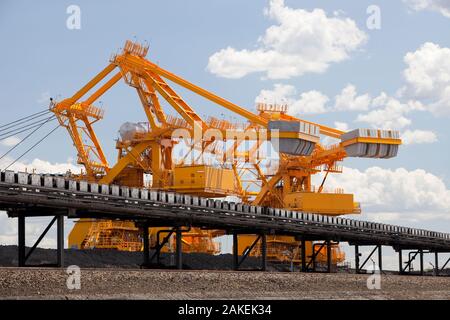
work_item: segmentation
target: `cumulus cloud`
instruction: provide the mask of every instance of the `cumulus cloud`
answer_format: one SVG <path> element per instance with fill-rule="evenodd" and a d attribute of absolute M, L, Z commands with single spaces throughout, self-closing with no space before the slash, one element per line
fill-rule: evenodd
<path fill-rule="evenodd" d="M 78 173 L 81 171 L 81 167 L 77 165 L 72 163 L 69 158 L 69 161 L 65 163 L 52 163 L 48 161 L 36 158 L 30 162 L 22 162 L 18 161 L 9 168 L 9 170 L 18 171 L 23 171 L 41 173 L 52 173 L 54 174 L 61 173 L 63 174 L 70 170 L 73 173 Z M 12 163 L 13 159 L 6 157 L 0 160 L 0 168 L 4 168 Z"/>
<path fill-rule="evenodd" d="M 313 90 L 311 91 L 305 92 L 300 95 L 300 99 L 296 100 L 290 107 L 291 114 L 296 115 L 310 113 L 322 113 L 326 112 L 326 104 L 329 100 L 327 96 L 318 91 Z"/>
<path fill-rule="evenodd" d="M 0 141 L 0 144 L 4 146 L 9 147 L 14 146 L 21 141 L 21 139 L 15 136 L 10 136 L 12 137 L 9 137 Z"/>
<path fill-rule="evenodd" d="M 363 171 L 345 167 L 343 174 L 333 175 L 328 176 L 326 185 L 330 188 L 344 188 L 345 192 L 354 194 L 356 201 L 361 202 L 364 211 L 369 218 L 397 220 L 409 220 L 450 219 L 450 191 L 441 178 L 437 176 L 420 169 L 409 171 L 403 168 L 399 168 L 394 170 L 377 167 L 371 167 Z"/>
<path fill-rule="evenodd" d="M 80 173 L 81 167 L 72 163 L 71 158 L 65 163 L 54 163 L 36 158 L 30 162 L 18 162 L 9 168 L 9 170 L 43 173 L 61 173 L 63 174 L 70 170 L 73 173 Z M 8 218 L 5 212 L 0 211 L 0 245 L 10 245 L 17 244 L 17 219 Z M 33 245 L 38 235 L 41 234 L 49 222 L 47 218 L 30 218 L 27 222 L 26 234 L 28 247 L 29 246 Z M 41 241 L 40 247 L 53 248 L 56 246 L 56 234 L 54 229 Z M 11 158 L 5 158 L 0 160 L 0 168 L 3 168 L 8 165 L 13 161 Z M 73 222 L 66 219 L 65 223 L 67 231 L 73 227 Z M 66 239 L 66 247 L 67 245 L 67 237 Z"/>
<path fill-rule="evenodd" d="M 400 92 L 401 96 L 422 100 L 426 103 L 427 109 L 436 115 L 450 115 L 450 48 L 442 47 L 431 42 L 427 42 L 414 52 L 409 52 L 405 55 L 404 60 L 407 66 L 404 71 L 405 85 Z"/>
<path fill-rule="evenodd" d="M 341 92 L 340 94 L 335 97 L 335 109 L 339 111 L 350 111 L 367 110 L 370 104 L 371 99 L 369 94 L 357 95 L 356 87 L 352 84 L 348 84 Z"/>
<path fill-rule="evenodd" d="M 313 91 L 304 92 L 298 95 L 295 86 L 279 84 L 275 84 L 272 90 L 268 89 L 262 90 L 256 98 L 255 102 L 275 103 L 288 104 L 289 108 L 288 113 L 294 116 L 300 116 L 303 114 L 317 114 L 327 112 L 327 107 L 326 105 L 329 100 L 327 96 L 318 91 L 312 90 Z"/>
<path fill-rule="evenodd" d="M 397 99 L 389 96 L 383 92 L 381 94 L 372 100 L 371 104 L 372 110 L 365 114 L 359 114 L 356 119 L 356 122 L 364 122 L 370 124 L 373 128 L 390 129 L 401 129 L 411 124 L 412 122 L 406 115 L 415 110 L 423 110 L 423 105 L 417 101 L 412 100 L 405 103 L 403 103 Z"/>
<path fill-rule="evenodd" d="M 448 18 L 450 18 L 450 1 L 448 0 L 403 0 L 409 7 L 416 11 L 428 10 L 435 11 L 439 12 L 439 13 Z"/>
<path fill-rule="evenodd" d="M 255 102 L 263 102 L 268 103 L 283 104 L 288 102 L 288 100 L 292 98 L 297 92 L 294 86 L 290 85 L 278 84 L 274 84 L 273 89 L 264 89 L 260 91 L 259 95 L 255 98 Z"/>
<path fill-rule="evenodd" d="M 369 107 L 372 101 L 369 94 L 358 95 L 355 85 L 349 84 L 335 97 L 334 109 L 327 105 L 330 100 L 328 96 L 319 91 L 315 90 L 304 92 L 298 95 L 295 87 L 291 85 L 281 84 L 278 83 L 274 85 L 273 89 L 267 89 L 261 90 L 255 100 L 256 102 L 277 103 L 287 103 L 289 106 L 289 113 L 294 116 L 313 113 L 316 114 L 335 111 L 350 111 L 367 110 Z"/>
<path fill-rule="evenodd" d="M 374 105 L 379 108 L 364 115 L 359 115 L 356 121 L 364 121 L 374 126 L 378 126 L 383 123 L 388 124 L 400 129 L 411 125 L 411 120 L 406 116 L 413 110 L 428 111 L 437 116 L 450 115 L 450 48 L 442 47 L 430 42 L 426 42 L 415 51 L 409 52 L 404 56 L 404 60 L 406 67 L 403 73 L 405 84 L 398 93 L 400 99 L 407 101 L 403 103 L 382 93 L 378 99 L 374 99 Z M 434 132 L 426 130 L 407 130 L 403 132 L 402 137 L 404 144 L 433 143 L 437 141 L 437 137 Z"/>
<path fill-rule="evenodd" d="M 406 130 L 406 131 L 402 133 L 401 137 L 403 144 L 408 145 L 412 144 L 416 144 L 433 143 L 437 141 L 437 136 L 434 132 L 430 131 L 422 130 Z"/>
<path fill-rule="evenodd" d="M 335 121 L 334 124 L 336 129 L 343 131 L 348 131 L 349 129 L 349 127 L 347 123 L 343 122 Z"/>
<path fill-rule="evenodd" d="M 424 110 L 424 106 L 416 100 L 412 100 L 405 102 L 390 96 L 383 92 L 376 97 L 372 99 L 369 94 L 358 95 L 355 85 L 350 84 L 343 88 L 341 92 L 335 96 L 334 103 L 334 107 L 328 106 L 330 99 L 324 94 L 319 91 L 315 90 L 304 92 L 298 95 L 294 86 L 282 84 L 275 84 L 273 89 L 269 89 L 261 90 L 255 100 L 256 102 L 277 103 L 287 103 L 289 107 L 288 112 L 294 116 L 299 116 L 303 114 L 320 113 L 339 111 L 368 111 L 358 115 L 355 121 L 366 123 L 375 128 L 390 129 L 402 129 L 412 124 L 412 122 L 407 116 L 411 111 Z"/>
<path fill-rule="evenodd" d="M 0 245 L 17 245 L 18 232 L 17 223 L 17 219 L 13 218 L 9 218 L 5 212 L 0 211 Z M 26 245 L 31 247 L 35 242 L 38 237 L 43 231 L 51 220 L 51 217 L 35 217 L 31 218 L 27 218 L 26 225 Z M 42 240 L 38 247 L 47 248 L 56 248 L 56 228 L 54 225 Z M 70 231 L 74 224 L 73 220 L 65 219 L 64 226 L 65 230 Z M 65 247 L 68 247 L 68 238 L 65 236 Z"/>
<path fill-rule="evenodd" d="M 266 74 L 267 78 L 274 79 L 285 79 L 309 73 L 320 73 L 326 71 L 330 64 L 340 62 L 349 58 L 350 53 L 361 47 L 367 41 L 367 35 L 359 29 L 353 20 L 339 15 L 329 16 L 321 9 L 315 9 L 311 11 L 290 8 L 285 5 L 283 0 L 270 0 L 269 7 L 265 11 L 265 15 L 276 23 L 266 30 L 264 35 L 259 38 L 257 49 L 236 49 L 230 46 L 217 52 L 210 56 L 207 68 L 210 72 L 219 76 L 229 78 L 240 78 L 250 73 L 261 72 Z"/>
<path fill-rule="evenodd" d="M 392 97 L 383 92 L 372 99 L 369 94 L 364 94 L 358 95 L 355 86 L 350 84 L 343 88 L 340 94 L 336 95 L 334 107 L 328 106 L 329 98 L 324 94 L 318 91 L 314 90 L 302 93 L 298 96 L 296 88 L 290 85 L 275 84 L 272 90 L 262 90 L 255 100 L 256 102 L 277 103 L 287 103 L 289 107 L 287 112 L 292 115 L 300 117 L 305 114 L 344 111 L 350 111 L 365 110 L 368 112 L 358 114 L 354 122 L 364 123 L 373 128 L 384 129 L 403 130 L 402 137 L 404 145 L 431 143 L 437 142 L 437 137 L 434 132 L 427 130 L 417 130 L 405 129 L 411 126 L 412 121 L 408 115 L 414 111 L 424 111 L 428 108 L 417 100 L 410 100 L 403 102 L 399 99 Z M 344 131 L 348 131 L 351 129 L 347 123 L 337 121 L 334 124 L 337 129 Z M 326 144 L 336 142 L 332 139 L 324 138 L 321 143 Z"/>
<path fill-rule="evenodd" d="M 294 87 L 289 85 L 275 85 L 274 90 L 263 90 L 260 95 L 275 97 L 280 101 L 284 98 L 291 107 L 293 115 L 305 113 L 320 113 L 334 111 L 366 111 L 357 115 L 355 122 L 365 123 L 374 128 L 403 130 L 404 141 L 408 144 L 417 143 L 431 143 L 437 141 L 436 134 L 430 131 L 418 130 L 404 130 L 412 125 L 411 114 L 416 111 L 427 111 L 437 116 L 450 115 L 450 48 L 441 47 L 433 43 L 427 42 L 413 52 L 409 52 L 403 57 L 407 68 L 403 71 L 404 79 L 404 86 L 399 89 L 396 96 L 390 96 L 384 92 L 373 98 L 367 93 L 359 95 L 354 84 L 349 84 L 334 98 L 334 107 L 329 107 L 325 105 L 330 101 L 326 95 L 316 90 L 302 93 L 299 98 L 294 96 L 296 92 Z"/>

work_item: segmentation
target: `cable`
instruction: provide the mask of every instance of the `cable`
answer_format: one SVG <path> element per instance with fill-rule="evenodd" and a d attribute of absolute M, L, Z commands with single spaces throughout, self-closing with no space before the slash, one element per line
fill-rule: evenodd
<path fill-rule="evenodd" d="M 34 116 L 38 116 L 42 114 L 50 112 L 49 109 L 47 109 L 42 111 L 41 111 L 30 115 L 16 120 L 6 124 L 0 125 L 0 128 L 2 128 L 9 125 L 22 121 Z"/>
<path fill-rule="evenodd" d="M 34 130 L 26 136 L 14 146 L 4 154 L 0 157 L 0 161 L 2 159 L 16 148 L 22 143 L 27 140 L 27 139 L 44 125 L 49 122 L 52 121 L 50 116 L 50 118 L 46 119 L 48 120 L 46 121 L 41 124 Z"/>
<path fill-rule="evenodd" d="M 1 133 L 3 130 L 7 130 L 11 129 L 11 127 L 4 129 L 0 129 L 0 136 L 1 135 L 3 135 L 8 134 L 17 130 L 19 130 L 36 124 L 40 124 L 43 121 L 45 121 L 49 118 L 45 118 L 28 124 L 23 125 L 22 127 L 16 128 L 6 132 Z M 54 116 L 53 114 L 50 118 Z"/>
<path fill-rule="evenodd" d="M 1 127 L 0 132 L 3 131 L 13 128 L 19 125 L 21 125 L 30 121 L 34 119 L 40 118 L 47 115 L 48 113 L 52 113 L 49 111 L 48 112 L 32 117 L 28 118 L 30 119 L 23 120 L 14 124 L 9 123 L 11 124 L 3 125 L 2 128 Z"/>
<path fill-rule="evenodd" d="M 42 138 L 34 144 L 17 158 L 4 169 L 5 170 L 7 170 L 9 168 L 24 156 L 30 151 L 38 145 L 50 135 L 54 132 L 60 127 L 59 123 L 57 126 L 48 133 Z"/>
<path fill-rule="evenodd" d="M 43 113 L 50 112 L 47 108 L 46 110 L 41 111 L 37 113 L 24 117 L 9 123 L 2 125 L 0 125 L 0 128 L 4 128 L 3 127 L 20 121 L 36 115 Z"/>
<path fill-rule="evenodd" d="M 0 140 L 3 140 L 13 136 L 20 133 L 25 132 L 39 126 L 44 123 L 48 122 L 49 121 L 53 121 L 57 118 L 55 116 L 51 116 L 50 118 L 44 119 L 36 124 L 31 126 L 26 126 L 12 130 L 2 134 L 0 134 Z"/>
<path fill-rule="evenodd" d="M 49 118 L 56 116 L 54 115 L 50 115 L 52 116 L 47 116 L 47 118 L 45 118 L 29 123 L 17 128 L 11 129 L 12 128 L 0 129 L 0 135 L 2 136 L 6 134 L 8 134 L 17 130 L 18 130 L 29 127 L 36 124 L 40 124 L 41 122 L 45 121 Z M 9 130 L 10 131 L 3 132 L 1 132 L 5 130 Z"/>

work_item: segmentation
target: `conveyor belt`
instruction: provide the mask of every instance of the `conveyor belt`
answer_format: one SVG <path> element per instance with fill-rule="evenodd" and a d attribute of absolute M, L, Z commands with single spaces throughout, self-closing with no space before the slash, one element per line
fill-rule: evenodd
<path fill-rule="evenodd" d="M 279 209 L 247 205 L 169 192 L 110 185 L 100 185 L 83 181 L 76 181 L 57 176 L 10 172 L 1 172 L 0 187 L 0 210 L 8 211 L 10 216 L 17 216 L 24 212 L 28 215 L 51 215 L 57 212 L 64 212 L 71 218 L 87 217 L 98 218 L 109 218 L 113 217 L 129 220 L 142 220 L 154 225 L 179 226 L 187 225 L 236 231 L 242 230 L 248 233 L 255 232 L 264 232 L 297 236 L 307 240 L 321 240 L 344 241 L 351 243 L 386 245 L 401 249 L 423 249 L 433 251 L 450 251 L 450 234 L 386 224 Z"/>

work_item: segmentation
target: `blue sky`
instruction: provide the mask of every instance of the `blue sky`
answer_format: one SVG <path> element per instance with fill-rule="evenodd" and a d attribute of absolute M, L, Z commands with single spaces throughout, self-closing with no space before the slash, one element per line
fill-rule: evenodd
<path fill-rule="evenodd" d="M 450 75 L 450 62 L 445 63 L 450 45 L 450 7 L 441 1 L 427 0 L 338 2 L 334 1 L 200 1 L 0 1 L 0 29 L 1 51 L 0 96 L 1 124 L 46 108 L 48 96 L 60 99 L 70 96 L 106 65 L 110 57 L 128 39 L 148 42 L 150 46 L 148 58 L 163 67 L 219 95 L 253 111 L 256 96 L 280 97 L 274 88 L 278 85 L 291 90 L 287 98 L 296 108 L 298 117 L 336 127 L 336 122 L 345 123 L 349 129 L 374 126 L 373 114 L 367 117 L 373 122 L 357 122 L 358 116 L 385 109 L 386 98 L 379 106 L 372 102 L 383 92 L 392 99 L 391 103 L 407 104 L 410 100 L 421 105 L 421 111 L 404 106 L 402 115 L 411 123 L 398 129 L 411 135 L 411 142 L 401 148 L 398 157 L 390 160 L 350 159 L 345 161 L 349 178 L 331 180 L 333 186 L 343 185 L 358 195 L 367 211 L 365 218 L 449 231 L 450 203 L 450 141 L 449 137 L 450 79 L 440 79 L 442 74 Z M 292 35 L 292 47 L 276 39 L 264 46 L 265 30 L 285 24 L 278 36 L 289 36 L 283 30 L 295 31 L 305 26 L 314 9 L 323 10 L 326 24 L 336 20 L 347 24 L 342 43 L 332 43 L 328 54 L 333 55 L 335 50 L 345 50 L 344 59 L 325 58 L 326 69 L 275 78 L 266 73 L 272 67 L 257 61 L 260 71 L 251 71 L 241 77 L 230 78 L 210 59 L 217 57 L 223 65 L 239 69 L 253 68 L 234 56 L 219 53 L 229 47 L 236 53 L 248 52 L 252 60 L 258 52 L 274 51 L 282 57 L 301 57 L 309 45 L 321 48 L 320 37 L 324 33 L 315 26 L 310 43 L 301 33 Z M 115 159 L 114 141 L 119 127 L 124 121 L 144 121 L 144 115 L 136 94 L 132 89 L 121 83 L 101 98 L 101 105 L 106 111 L 105 119 L 95 127 L 110 160 Z M 63 164 L 77 155 L 66 131 L 60 130 L 21 162 L 29 166 L 34 159 Z M 366 96 L 367 106 L 354 110 L 335 110 L 335 99 L 349 83 L 356 89 L 356 96 Z M 186 98 L 200 115 L 214 115 L 230 119 L 231 114 L 180 89 L 179 93 Z M 81 8 L 81 30 L 68 30 L 66 8 L 73 3 Z M 381 9 L 381 29 L 370 30 L 366 25 L 368 6 L 374 4 Z M 302 113 L 308 96 L 302 93 L 316 92 L 309 104 L 326 111 Z M 264 14 L 265 8 L 287 13 L 293 20 L 280 21 L 275 17 L 281 13 Z M 352 32 L 365 38 L 347 47 L 346 40 L 353 41 Z M 435 80 L 431 90 L 422 80 L 425 76 Z M 323 30 L 333 35 L 332 27 L 323 24 Z M 314 97 L 328 98 L 326 104 L 320 104 Z M 404 72 L 409 68 L 414 75 L 407 80 Z M 10 147 L 0 144 L 0 154 Z M 409 64 L 405 62 L 405 55 L 412 54 Z M 422 49 L 426 43 L 431 43 L 435 46 Z M 401 88 L 406 88 L 407 93 L 399 94 Z M 51 129 L 50 124 L 41 134 Z"/>
<path fill-rule="evenodd" d="M 157 2 L 57 1 L 3 1 L 0 5 L 0 36 L 5 47 L 0 53 L 3 66 L 0 78 L 3 115 L 4 122 L 32 112 L 46 106 L 46 102 L 37 102 L 47 95 L 63 98 L 72 94 L 106 65 L 111 54 L 119 49 L 127 38 L 150 42 L 149 58 L 164 67 L 242 106 L 253 109 L 254 99 L 262 89 L 269 89 L 276 82 L 295 86 L 298 91 L 318 90 L 332 97 L 339 93 L 347 83 L 354 84 L 359 92 L 377 95 L 382 91 L 392 95 L 402 86 L 403 57 L 408 52 L 417 50 L 423 43 L 430 41 L 445 47 L 450 46 L 450 36 L 445 31 L 448 27 L 449 19 L 435 12 L 422 11 L 418 12 L 410 11 L 402 1 L 378 1 L 382 16 L 381 30 L 369 30 L 364 26 L 367 18 L 366 8 L 373 2 L 360 1 L 350 4 L 321 1 L 286 1 L 286 6 L 306 9 L 323 8 L 328 14 L 341 9 L 346 17 L 352 18 L 368 37 L 367 43 L 351 54 L 350 58 L 340 63 L 332 64 L 324 74 L 312 73 L 282 81 L 261 79 L 261 74 L 254 74 L 238 79 L 221 78 L 207 71 L 208 57 L 226 46 L 243 49 L 256 47 L 258 39 L 273 22 L 263 15 L 263 9 L 268 6 L 268 1 L 171 1 Z M 388 161 L 373 161 L 349 160 L 350 166 L 362 168 L 373 165 L 392 167 L 402 166 L 411 169 L 426 166 L 450 183 L 449 154 L 440 152 L 448 146 L 447 118 L 440 118 L 424 113 L 411 115 L 415 127 L 435 130 L 440 146 L 426 144 L 404 147 L 398 158 Z M 112 139 L 123 120 L 138 121 L 143 119 L 143 113 L 134 91 L 122 84 L 101 98 L 108 119 L 98 125 L 98 132 L 110 158 L 114 156 Z M 28 157 L 41 157 L 44 151 L 49 160 L 63 162 L 74 152 L 66 134 L 61 131 L 51 141 L 59 143 L 59 150 L 54 150 L 50 142 Z M 303 116 L 308 119 L 331 125 L 336 121 L 349 122 L 354 116 L 345 112 Z M 66 29 L 66 8 L 73 3 L 81 7 L 81 30 Z M 212 112 L 219 116 L 224 111 L 219 108 L 206 108 L 210 105 L 202 99 L 185 95 L 200 114 Z"/>

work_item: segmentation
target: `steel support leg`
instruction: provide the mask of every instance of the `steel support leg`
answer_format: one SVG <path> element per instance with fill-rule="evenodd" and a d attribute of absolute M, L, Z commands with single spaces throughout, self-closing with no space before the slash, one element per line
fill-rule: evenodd
<path fill-rule="evenodd" d="M 401 248 L 398 252 L 399 256 L 399 274 L 403 274 L 403 268 L 402 264 L 403 266 L 402 257 L 402 252 Z"/>
<path fill-rule="evenodd" d="M 168 242 L 175 231 L 175 228 L 167 230 L 159 230 L 156 235 L 156 245 L 151 249 L 155 249 L 155 251 L 151 257 L 150 256 L 149 263 L 150 261 L 151 263 L 156 256 L 156 264 L 159 265 L 161 264 L 161 250 Z M 163 232 L 168 234 L 164 237 L 162 242 L 160 242 L 160 236 Z"/>
<path fill-rule="evenodd" d="M 332 263 L 332 255 L 331 244 L 330 240 L 328 240 L 326 241 L 327 249 L 327 272 L 330 273 L 331 273 Z"/>
<path fill-rule="evenodd" d="M 375 246 L 373 249 L 364 261 L 360 267 L 360 270 L 363 270 L 364 267 L 368 262 L 371 258 L 375 252 L 376 251 L 378 250 L 378 246 Z"/>
<path fill-rule="evenodd" d="M 439 258 L 437 250 L 435 253 L 435 275 L 438 276 L 439 274 Z"/>
<path fill-rule="evenodd" d="M 158 236 L 157 241 L 156 250 L 154 254 L 155 256 L 156 254 L 156 264 L 159 265 L 161 264 L 161 249 L 162 247 L 160 245 L 159 238 Z M 152 260 L 153 256 L 151 259 L 152 262 L 153 258 Z"/>
<path fill-rule="evenodd" d="M 447 265 L 450 261 L 450 258 L 448 259 L 447 260 L 440 269 L 440 271 L 444 271 Z"/>
<path fill-rule="evenodd" d="M 237 233 L 233 233 L 233 270 L 238 270 L 239 259 L 238 250 L 238 235 Z"/>
<path fill-rule="evenodd" d="M 242 264 L 247 258 L 250 254 L 254 248 L 263 236 L 263 235 L 260 234 L 254 241 L 251 246 L 250 246 L 245 249 L 241 258 L 238 262 L 238 269 Z"/>
<path fill-rule="evenodd" d="M 302 272 L 306 272 L 306 242 L 305 240 L 301 240 L 301 270 Z"/>
<path fill-rule="evenodd" d="M 57 218 L 57 266 L 60 267 L 64 267 L 64 216 L 62 215 L 58 215 Z"/>
<path fill-rule="evenodd" d="M 382 246 L 380 245 L 378 245 L 378 265 L 380 274 L 381 274 L 383 269 L 382 268 Z"/>
<path fill-rule="evenodd" d="M 423 251 L 424 250 L 420 249 L 420 275 L 423 276 L 424 274 L 424 264 L 423 255 Z"/>
<path fill-rule="evenodd" d="M 312 272 L 316 272 L 316 257 L 315 248 L 313 244 L 313 253 L 311 259 L 312 259 L 311 263 L 312 261 Z"/>
<path fill-rule="evenodd" d="M 325 246 L 326 245 L 326 241 L 325 241 L 320 244 L 321 243 L 312 244 L 312 251 L 311 260 L 307 263 L 306 268 L 306 270 L 309 270 L 310 265 L 312 265 L 312 272 L 315 272 L 316 270 L 316 260 L 317 256 Z M 316 250 L 316 246 L 320 246 L 318 250 Z"/>
<path fill-rule="evenodd" d="M 181 228 L 177 228 L 176 231 L 176 268 L 180 270 L 182 269 L 182 232 Z"/>
<path fill-rule="evenodd" d="M 150 262 L 149 239 L 149 229 L 147 224 L 144 224 L 143 229 L 143 264 L 146 268 L 148 266 Z"/>
<path fill-rule="evenodd" d="M 266 271 L 267 267 L 267 245 L 266 236 L 267 235 L 263 234 L 261 236 L 261 264 L 262 262 L 261 269 L 262 271 Z"/>
<path fill-rule="evenodd" d="M 355 267 L 357 275 L 359 272 L 360 274 L 360 261 L 359 246 L 357 245 L 355 245 Z"/>
<path fill-rule="evenodd" d="M 19 215 L 18 218 L 18 266 L 20 267 L 24 267 L 25 265 L 25 216 Z"/>
<path fill-rule="evenodd" d="M 43 232 L 39 237 L 35 243 L 28 251 L 25 257 L 25 263 L 32 254 L 37 247 L 56 221 L 57 221 L 58 216 L 55 216 Z"/>
<path fill-rule="evenodd" d="M 326 241 L 325 241 L 321 243 L 323 244 L 313 244 L 312 246 L 313 250 L 312 251 L 313 253 L 311 257 L 311 261 L 308 263 L 307 268 L 308 268 L 311 263 L 312 265 L 312 271 L 315 272 L 316 272 L 316 266 L 317 268 L 316 260 L 317 256 L 320 252 L 325 246 L 326 245 Z M 319 246 L 319 249 L 317 250 L 316 251 L 316 246 Z"/>

